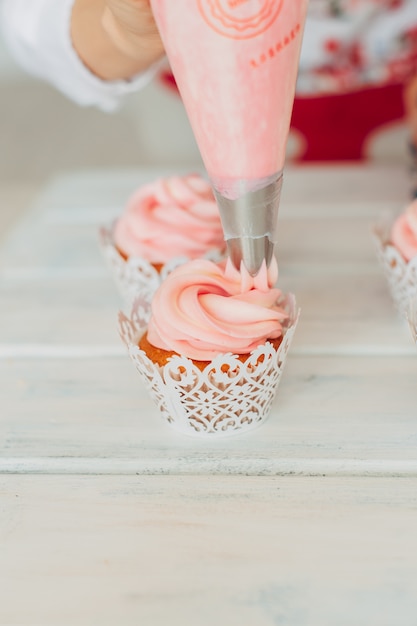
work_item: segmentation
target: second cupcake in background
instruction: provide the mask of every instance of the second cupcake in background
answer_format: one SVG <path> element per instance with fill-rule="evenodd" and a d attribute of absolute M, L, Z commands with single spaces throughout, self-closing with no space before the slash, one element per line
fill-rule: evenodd
<path fill-rule="evenodd" d="M 399 312 L 402 316 L 407 314 L 410 300 L 417 296 L 417 200 L 410 203 L 396 219 L 386 220 L 378 225 L 375 229 L 375 238 L 378 256 L 388 282 L 390 293 Z"/>
<path fill-rule="evenodd" d="M 223 256 L 225 249 L 222 226 L 217 206 L 209 183 L 198 174 L 160 178 L 142 186 L 129 198 L 123 213 L 110 228 L 102 228 L 100 232 L 101 247 L 123 299 L 129 305 L 136 299 L 140 299 L 145 311 L 150 312 L 150 303 L 154 293 L 160 284 L 174 268 L 189 260 L 205 258 L 217 261 Z"/>

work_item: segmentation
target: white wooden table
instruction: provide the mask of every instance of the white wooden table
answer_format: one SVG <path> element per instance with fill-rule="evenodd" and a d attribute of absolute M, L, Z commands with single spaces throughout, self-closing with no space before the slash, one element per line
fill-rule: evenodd
<path fill-rule="evenodd" d="M 118 214 L 131 190 L 162 172 L 107 171 L 75 173 L 54 181 L 2 246 L 0 288 L 0 626 L 115 625 L 282 626 L 409 626 L 417 623 L 417 353 L 406 325 L 395 314 L 369 238 L 371 222 L 384 210 L 398 210 L 408 199 L 408 172 L 385 167 L 288 168 L 281 208 L 279 256 L 281 287 L 295 292 L 303 314 L 269 422 L 251 434 L 217 442 L 192 440 L 173 432 L 162 422 L 144 390 L 117 335 L 116 315 L 121 303 L 97 248 L 97 228 Z"/>

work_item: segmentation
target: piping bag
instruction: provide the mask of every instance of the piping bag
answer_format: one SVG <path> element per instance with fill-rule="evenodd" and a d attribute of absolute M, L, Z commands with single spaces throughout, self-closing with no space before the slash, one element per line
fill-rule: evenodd
<path fill-rule="evenodd" d="M 269 267 L 277 237 L 277 223 L 286 147 L 294 98 L 297 71 L 308 0 L 151 0 L 151 4 L 166 52 L 218 204 L 229 255 L 236 268 L 240 270 L 242 262 L 252 277 L 257 274 L 264 263 Z"/>

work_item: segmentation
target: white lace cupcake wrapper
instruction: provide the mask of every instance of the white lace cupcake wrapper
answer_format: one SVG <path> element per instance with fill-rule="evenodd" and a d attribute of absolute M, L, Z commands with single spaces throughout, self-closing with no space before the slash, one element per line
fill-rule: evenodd
<path fill-rule="evenodd" d="M 375 245 L 378 258 L 387 280 L 390 292 L 395 305 L 398 311 L 402 317 L 406 316 L 410 306 L 410 301 L 417 296 L 417 256 L 407 263 L 398 251 L 389 241 L 389 234 L 391 230 L 392 220 L 387 218 L 375 227 L 373 232 Z"/>
<path fill-rule="evenodd" d="M 112 234 L 112 228 L 102 227 L 99 232 L 99 241 L 101 250 L 121 296 L 126 305 L 130 309 L 137 298 L 141 298 L 142 305 L 147 311 L 147 321 L 149 318 L 152 298 L 158 287 L 175 268 L 190 260 L 187 256 L 173 258 L 162 266 L 161 272 L 157 271 L 150 262 L 143 258 L 137 257 L 131 257 L 126 260 L 115 247 Z M 223 257 L 221 250 L 213 249 L 203 257 L 218 263 Z"/>
<path fill-rule="evenodd" d="M 202 372 L 188 357 L 175 356 L 164 366 L 156 365 L 137 345 L 146 328 L 141 301 L 135 301 L 130 320 L 123 313 L 119 313 L 119 329 L 120 335 L 138 372 L 164 419 L 169 425 L 186 435 L 215 438 L 235 435 L 252 430 L 264 422 L 269 415 L 297 324 L 299 316 L 294 296 L 288 295 L 283 302 L 290 316 L 281 344 L 276 350 L 269 341 L 253 351 L 244 363 L 235 354 L 218 355 Z"/>
<path fill-rule="evenodd" d="M 417 295 L 416 295 L 410 299 L 407 311 L 407 318 L 412 336 L 414 341 L 417 346 Z"/>

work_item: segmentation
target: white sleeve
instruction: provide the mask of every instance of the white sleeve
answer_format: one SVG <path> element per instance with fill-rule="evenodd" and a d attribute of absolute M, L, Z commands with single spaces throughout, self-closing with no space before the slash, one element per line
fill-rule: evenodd
<path fill-rule="evenodd" d="M 85 106 L 96 106 L 105 111 L 111 111 L 117 108 L 127 94 L 138 90 L 152 78 L 159 63 L 131 80 L 105 81 L 92 74 L 81 61 L 72 45 L 70 33 L 70 24 L 72 8 L 74 0 L 0 0 L 0 23 L 5 43 L 17 62 L 28 72 L 51 83 L 64 94 L 79 104 Z"/>

